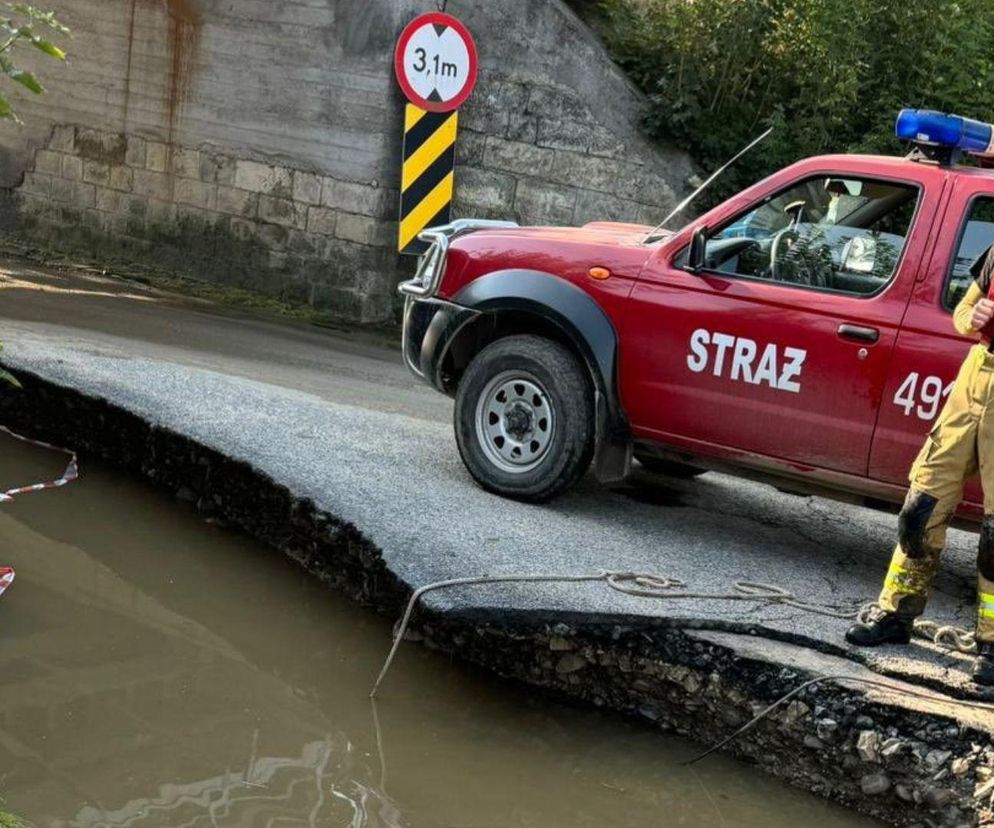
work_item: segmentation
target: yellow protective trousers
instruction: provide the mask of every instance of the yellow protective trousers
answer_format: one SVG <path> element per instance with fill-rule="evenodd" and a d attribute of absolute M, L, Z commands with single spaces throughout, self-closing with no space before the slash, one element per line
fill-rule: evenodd
<path fill-rule="evenodd" d="M 917 617 L 923 613 L 945 543 L 947 529 L 962 498 L 965 481 L 979 471 L 983 485 L 985 518 L 981 530 L 978 564 L 978 609 L 977 640 L 983 642 L 994 642 L 994 355 L 979 343 L 971 349 L 961 368 L 948 400 L 911 469 L 909 476 L 911 486 L 899 519 L 899 539 L 879 602 L 883 610 L 909 617 Z"/>

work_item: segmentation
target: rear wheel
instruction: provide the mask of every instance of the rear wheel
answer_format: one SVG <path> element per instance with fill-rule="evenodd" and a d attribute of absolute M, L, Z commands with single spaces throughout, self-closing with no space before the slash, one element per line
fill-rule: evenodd
<path fill-rule="evenodd" d="M 548 500 L 570 487 L 584 474 L 592 459 L 594 444 L 594 412 L 592 383 L 584 366 L 576 356 L 558 343 L 537 336 L 514 336 L 498 340 L 481 350 L 469 365 L 460 382 L 455 405 L 455 431 L 460 454 L 471 475 L 484 489 L 510 498 L 536 502 Z"/>

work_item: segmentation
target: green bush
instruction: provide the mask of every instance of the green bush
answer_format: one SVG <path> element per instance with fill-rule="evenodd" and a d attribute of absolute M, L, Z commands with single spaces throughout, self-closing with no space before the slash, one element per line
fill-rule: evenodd
<path fill-rule="evenodd" d="M 24 824 L 19 818 L 3 809 L 3 802 L 0 800 L 0 828 L 24 828 Z"/>
<path fill-rule="evenodd" d="M 716 194 L 725 194 L 802 157 L 827 152 L 896 152 L 902 150 L 893 135 L 893 120 L 902 106 L 940 109 L 982 119 L 994 119 L 994 5 L 988 0 L 690 0 L 601 0 L 594 19 L 615 59 L 651 97 L 647 126 L 652 135 L 686 149 L 706 170 L 721 164 L 769 125 L 776 127 L 774 135 L 722 180 Z"/>

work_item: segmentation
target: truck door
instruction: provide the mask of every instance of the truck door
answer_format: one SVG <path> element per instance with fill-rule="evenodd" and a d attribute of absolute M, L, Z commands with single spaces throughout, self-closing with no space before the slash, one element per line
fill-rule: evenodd
<path fill-rule="evenodd" d="M 946 213 L 935 235 L 934 254 L 916 286 L 895 347 L 872 449 L 870 468 L 871 477 L 905 486 L 910 466 L 943 406 L 966 352 L 976 338 L 959 336 L 952 327 L 952 311 L 972 280 L 972 270 L 994 242 L 994 181 L 983 175 L 956 176 Z M 965 500 L 973 505 L 983 502 L 978 479 L 967 485 Z"/>
<path fill-rule="evenodd" d="M 925 187 L 925 179 L 936 172 L 916 165 L 907 179 L 858 172 L 860 162 L 852 161 L 855 170 L 843 172 L 817 168 L 801 178 L 773 179 L 733 202 L 708 215 L 707 267 L 700 274 L 686 271 L 687 248 L 674 255 L 677 239 L 649 262 L 633 292 L 624 326 L 631 356 L 622 363 L 622 391 L 636 436 L 706 454 L 726 454 L 741 463 L 756 455 L 797 471 L 812 467 L 866 476 L 873 430 L 897 330 L 907 306 L 925 239 L 911 232 L 912 224 L 930 227 L 942 186 Z"/>

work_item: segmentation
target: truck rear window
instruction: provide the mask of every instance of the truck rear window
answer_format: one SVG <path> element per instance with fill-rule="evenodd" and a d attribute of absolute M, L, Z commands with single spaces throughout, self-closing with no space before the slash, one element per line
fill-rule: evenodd
<path fill-rule="evenodd" d="M 987 252 L 994 242 L 994 197 L 978 197 L 972 203 L 961 236 L 954 261 L 943 291 L 943 306 L 948 310 L 952 311 L 965 293 L 982 265 Z"/>

